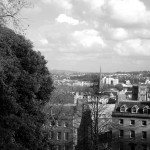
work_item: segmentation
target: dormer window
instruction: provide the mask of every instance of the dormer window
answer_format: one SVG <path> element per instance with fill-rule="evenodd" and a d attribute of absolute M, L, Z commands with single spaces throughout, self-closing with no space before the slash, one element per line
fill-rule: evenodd
<path fill-rule="evenodd" d="M 64 122 L 64 127 L 68 127 L 68 122 Z"/>
<path fill-rule="evenodd" d="M 148 114 L 149 110 L 149 106 L 145 106 L 143 109 L 143 113 Z"/>
<path fill-rule="evenodd" d="M 136 104 L 135 106 L 133 106 L 131 110 L 133 114 L 134 113 L 137 113 L 139 108 Z"/>
<path fill-rule="evenodd" d="M 124 105 L 120 107 L 120 112 L 126 112 L 127 108 L 127 107 L 128 106 Z"/>
<path fill-rule="evenodd" d="M 61 122 L 57 120 L 56 122 L 56 126 L 59 127 L 61 126 Z"/>

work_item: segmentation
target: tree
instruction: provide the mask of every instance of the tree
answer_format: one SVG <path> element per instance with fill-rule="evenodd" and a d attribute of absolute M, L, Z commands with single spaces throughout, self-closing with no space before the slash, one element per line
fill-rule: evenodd
<path fill-rule="evenodd" d="M 83 104 L 82 109 L 81 115 L 82 113 L 80 125 L 78 129 L 78 143 L 76 147 L 77 150 L 79 149 L 80 150 L 91 150 L 92 146 L 92 122 L 91 111 L 87 106 Z"/>
<path fill-rule="evenodd" d="M 98 93 L 100 94 L 90 96 L 92 97 L 82 99 L 81 101 L 81 105 L 83 102 L 83 105 L 88 106 L 88 111 L 89 109 L 91 113 L 91 117 L 89 115 L 87 118 L 89 118 L 88 119 L 84 119 L 81 115 L 81 122 L 84 122 L 87 126 L 83 126 L 85 127 L 81 130 L 77 130 L 81 132 L 80 134 L 79 132 L 77 133 L 81 136 L 78 142 L 77 148 L 80 149 L 84 149 L 87 145 L 87 143 L 83 141 L 87 141 L 87 133 L 88 135 L 88 139 L 89 137 L 90 141 L 88 144 L 92 146 L 88 146 L 89 149 L 92 150 L 100 150 L 98 149 L 105 150 L 110 150 L 111 148 L 111 143 L 114 142 L 111 138 L 111 129 L 118 126 L 116 124 L 112 122 L 112 118 L 111 116 L 113 109 L 114 111 L 115 104 L 106 104 L 104 100 L 103 102 L 103 97 L 102 93 Z M 88 123 L 87 123 L 90 117 L 92 121 L 92 134 L 89 132 L 87 132 L 88 127 Z M 83 121 L 86 120 L 87 122 Z M 101 92 L 103 90 L 102 88 Z"/>
<path fill-rule="evenodd" d="M 8 150 L 11 149 L 17 150 L 18 149 L 28 150 L 30 149 L 35 150 L 46 149 L 46 135 L 42 132 L 41 127 L 43 125 L 44 121 L 45 114 L 41 110 L 45 103 L 49 101 L 51 93 L 53 89 L 51 75 L 46 66 L 46 61 L 40 52 L 34 51 L 32 43 L 24 37 L 20 35 L 16 34 L 11 30 L 7 28 L 0 26 L 0 104 L 1 102 L 0 109 L 0 149 Z"/>
<path fill-rule="evenodd" d="M 20 24 L 21 18 L 20 20 L 19 14 L 23 7 L 24 8 L 28 7 L 30 6 L 29 2 L 26 1 L 28 0 L 1 0 L 0 5 L 0 25 L 5 25 L 5 26 L 9 24 L 11 24 L 11 26 L 13 26 L 16 31 L 22 31 L 22 26 Z"/>
<path fill-rule="evenodd" d="M 115 88 L 120 91 L 124 90 L 123 89 L 123 85 L 122 84 L 119 84 L 115 85 Z"/>

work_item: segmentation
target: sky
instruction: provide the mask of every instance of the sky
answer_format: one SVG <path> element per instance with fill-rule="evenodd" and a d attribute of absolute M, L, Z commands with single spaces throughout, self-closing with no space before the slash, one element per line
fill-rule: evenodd
<path fill-rule="evenodd" d="M 102 71 L 106 72 L 127 71 L 135 71 L 150 70 L 150 0 L 34 0 L 30 0 L 33 4 L 28 8 L 24 8 L 21 12 L 21 16 L 23 19 L 23 25 L 29 25 L 26 31 L 26 37 L 32 41 L 34 46 L 34 50 L 39 51 L 43 54 L 48 62 L 47 65 L 49 69 L 68 70 L 86 72 L 98 72 L 101 64 Z"/>

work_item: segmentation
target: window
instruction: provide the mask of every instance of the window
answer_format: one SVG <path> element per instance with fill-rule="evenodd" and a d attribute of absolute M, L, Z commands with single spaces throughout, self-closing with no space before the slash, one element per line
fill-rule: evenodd
<path fill-rule="evenodd" d="M 64 148 L 64 150 L 69 150 L 69 146 L 67 145 L 65 145 Z"/>
<path fill-rule="evenodd" d="M 139 108 L 136 104 L 135 106 L 132 107 L 132 113 L 137 113 Z"/>
<path fill-rule="evenodd" d="M 145 106 L 143 109 L 143 113 L 144 113 L 148 114 L 149 112 L 149 106 Z"/>
<path fill-rule="evenodd" d="M 148 123 L 144 120 L 142 120 L 142 126 L 146 126 L 147 124 Z"/>
<path fill-rule="evenodd" d="M 134 106 L 132 109 L 132 113 L 136 113 L 136 108 Z"/>
<path fill-rule="evenodd" d="M 127 107 L 128 106 L 124 105 L 120 107 L 120 112 L 126 112 L 127 108 Z"/>
<path fill-rule="evenodd" d="M 142 150 L 147 150 L 147 145 L 142 145 Z"/>
<path fill-rule="evenodd" d="M 147 132 L 146 131 L 142 131 L 142 139 L 146 139 L 147 137 Z"/>
<path fill-rule="evenodd" d="M 49 139 L 53 139 L 54 137 L 54 133 L 55 132 L 51 131 L 50 130 Z"/>
<path fill-rule="evenodd" d="M 130 120 L 130 125 L 135 125 L 135 120 Z"/>
<path fill-rule="evenodd" d="M 131 144 L 130 146 L 130 150 L 136 150 L 136 147 L 135 149 L 136 145 L 135 144 Z"/>
<path fill-rule="evenodd" d="M 125 131 L 121 130 L 119 132 L 119 137 L 123 137 L 124 136 L 124 132 Z"/>
<path fill-rule="evenodd" d="M 123 143 L 119 143 L 119 150 L 124 150 Z"/>
<path fill-rule="evenodd" d="M 106 114 L 102 114 L 102 118 L 106 118 Z"/>
<path fill-rule="evenodd" d="M 124 122 L 124 120 L 123 119 L 119 119 L 119 124 L 121 124 L 121 126 Z"/>
<path fill-rule="evenodd" d="M 61 146 L 59 145 L 57 145 L 56 148 L 56 150 L 61 150 Z"/>
<path fill-rule="evenodd" d="M 49 124 L 51 126 L 55 125 L 54 124 L 54 121 L 50 121 Z"/>
<path fill-rule="evenodd" d="M 135 138 L 135 131 L 131 130 L 130 133 L 130 138 Z"/>
<path fill-rule="evenodd" d="M 56 126 L 60 127 L 61 126 L 61 122 L 59 121 L 57 121 L 56 124 Z"/>
<path fill-rule="evenodd" d="M 57 140 L 60 140 L 61 138 L 61 132 L 57 132 Z"/>
<path fill-rule="evenodd" d="M 64 134 L 64 140 L 68 140 L 69 138 L 69 134 L 70 133 L 66 132 Z"/>
<path fill-rule="evenodd" d="M 68 122 L 64 122 L 64 127 L 68 127 Z"/>

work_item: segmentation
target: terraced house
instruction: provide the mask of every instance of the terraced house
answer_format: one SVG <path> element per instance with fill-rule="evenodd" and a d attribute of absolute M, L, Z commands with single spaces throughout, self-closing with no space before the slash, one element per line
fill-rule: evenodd
<path fill-rule="evenodd" d="M 46 130 L 48 134 L 49 142 L 49 150 L 72 150 L 74 149 L 77 142 L 77 136 L 76 138 L 77 133 L 77 129 L 76 126 L 75 117 L 76 107 L 73 105 L 63 105 L 61 106 L 53 106 L 53 110 L 52 114 L 48 120 L 47 118 L 47 122 L 45 126 Z"/>
<path fill-rule="evenodd" d="M 150 150 L 150 102 L 146 101 L 124 100 L 125 101 L 120 101 L 116 107 L 113 113 L 112 112 L 113 121 L 116 125 L 112 132 L 113 137 L 112 141 L 112 149 L 115 150 Z"/>

